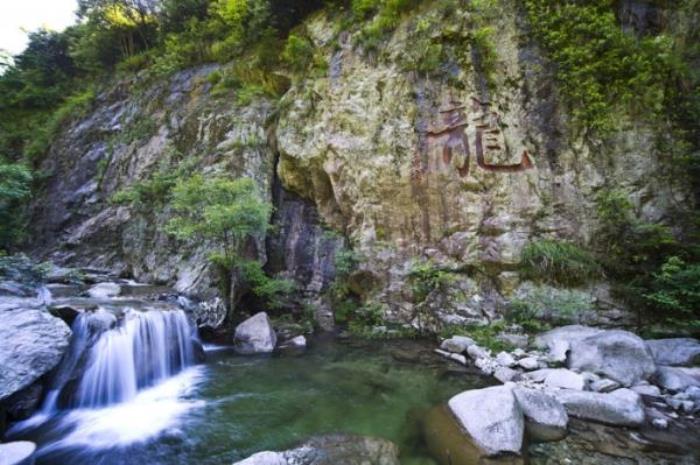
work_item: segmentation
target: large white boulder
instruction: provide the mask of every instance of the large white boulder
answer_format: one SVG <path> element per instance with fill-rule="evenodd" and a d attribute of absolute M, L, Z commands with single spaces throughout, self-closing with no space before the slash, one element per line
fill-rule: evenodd
<path fill-rule="evenodd" d="M 568 360 L 568 368 L 578 371 L 588 371 L 611 379 L 618 382 L 623 386 L 629 387 L 649 378 L 656 372 L 656 365 L 646 344 L 642 339 L 630 332 L 618 330 L 611 330 L 597 333 L 575 341 L 571 345 Z"/>
<path fill-rule="evenodd" d="M 673 366 L 687 366 L 700 365 L 700 340 L 689 338 L 671 338 L 667 339 L 647 340 L 646 343 L 650 350 L 655 361 L 658 365 Z"/>
<path fill-rule="evenodd" d="M 599 393 L 566 389 L 558 390 L 552 390 L 551 394 L 564 405 L 569 415 L 588 420 L 593 420 L 612 425 L 631 426 L 638 426 L 644 422 L 645 416 L 643 404 L 640 395 L 631 390 L 622 388 L 611 393 Z"/>
<path fill-rule="evenodd" d="M 20 309 L 5 311 L 0 311 L 0 401 L 29 386 L 58 365 L 69 345 L 71 334 L 71 330 L 65 322 L 53 316 L 46 311 L 37 309 Z"/>
<path fill-rule="evenodd" d="M 542 350 L 546 350 L 549 354 L 549 360 L 556 362 L 565 362 L 567 358 L 567 354 L 573 344 L 582 339 L 601 333 L 604 330 L 580 325 L 568 325 L 548 331 L 537 336 L 534 341 L 535 347 Z"/>
<path fill-rule="evenodd" d="M 544 383 L 544 385 L 550 388 L 561 388 L 579 390 L 583 390 L 585 387 L 585 378 L 580 374 L 564 368 L 557 368 L 555 369 L 542 369 L 523 374 L 525 379 L 540 383 Z"/>
<path fill-rule="evenodd" d="M 476 345 L 476 342 L 471 338 L 464 336 L 457 335 L 443 341 L 442 342 L 440 348 L 445 351 L 453 353 L 461 354 L 467 351 L 468 348 L 473 345 Z"/>
<path fill-rule="evenodd" d="M 690 387 L 695 386 L 700 387 L 700 368 L 666 367 L 662 366 L 657 369 L 655 377 L 656 384 L 669 391 L 676 392 L 684 391 Z"/>
<path fill-rule="evenodd" d="M 277 339 L 276 334 L 268 317 L 265 312 L 260 312 L 244 321 L 237 326 L 234 337 L 234 343 L 236 352 L 243 354 L 268 353 L 275 349 Z"/>
<path fill-rule="evenodd" d="M 517 386 L 513 389 L 513 393 L 525 416 L 526 420 L 526 429 L 529 437 L 534 440 L 539 441 L 556 441 L 565 437 L 567 433 L 568 415 L 564 406 L 556 398 L 544 391 Z"/>
<path fill-rule="evenodd" d="M 451 411 L 476 444 L 489 456 L 497 455 L 503 453 L 511 453 L 520 454 L 523 442 L 524 426 L 524 420 L 523 413 L 513 393 L 511 386 L 506 385 L 467 391 L 453 397 L 449 400 L 448 405 Z"/>

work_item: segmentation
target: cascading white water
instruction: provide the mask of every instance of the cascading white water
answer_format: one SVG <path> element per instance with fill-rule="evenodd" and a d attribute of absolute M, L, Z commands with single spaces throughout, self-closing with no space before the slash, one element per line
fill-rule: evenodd
<path fill-rule="evenodd" d="M 98 407 L 134 399 L 139 389 L 153 385 L 175 374 L 195 362 L 191 327 L 185 313 L 179 309 L 171 311 L 150 311 L 146 312 L 128 311 L 123 324 L 102 334 L 91 350 L 88 367 L 82 377 L 75 402 L 78 407 Z"/>

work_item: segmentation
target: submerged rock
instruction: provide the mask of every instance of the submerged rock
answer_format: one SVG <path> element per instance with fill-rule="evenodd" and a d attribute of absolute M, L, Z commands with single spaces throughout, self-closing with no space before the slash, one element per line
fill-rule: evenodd
<path fill-rule="evenodd" d="M 644 408 L 639 394 L 629 389 L 620 389 L 608 394 L 564 389 L 562 390 L 552 390 L 551 394 L 564 405 L 569 415 L 588 420 L 593 420 L 612 425 L 629 426 L 637 426 L 643 424 L 645 417 Z"/>
<path fill-rule="evenodd" d="M 579 371 L 587 371 L 607 377 L 626 387 L 633 385 L 652 376 L 656 370 L 656 366 L 649 350 L 643 340 L 630 332 L 618 330 L 611 330 L 597 333 L 585 338 L 576 340 L 571 345 L 568 361 L 569 368 Z"/>
<path fill-rule="evenodd" d="M 279 452 L 265 451 L 257 453 L 241 461 L 236 462 L 232 465 L 372 465 L 400 465 L 398 454 L 398 446 L 385 439 L 342 434 L 344 435 L 331 435 L 312 438 L 296 448 Z"/>
<path fill-rule="evenodd" d="M 71 331 L 66 323 L 45 311 L 34 309 L 19 309 L 0 312 L 0 401 L 29 386 L 58 365 L 69 344 Z"/>
<path fill-rule="evenodd" d="M 649 348 L 656 363 L 660 365 L 671 366 L 685 366 L 700 365 L 700 341 L 692 338 L 671 338 L 669 339 L 647 340 L 646 344 Z"/>
<path fill-rule="evenodd" d="M 266 353 L 272 352 L 275 348 L 277 339 L 276 334 L 268 317 L 265 312 L 260 312 L 246 320 L 237 326 L 234 337 L 234 343 L 236 352 L 243 354 Z"/>
<path fill-rule="evenodd" d="M 466 391 L 451 398 L 448 403 L 449 408 L 477 445 L 484 450 L 486 456 L 491 456 L 503 453 L 520 453 L 522 446 L 524 427 L 524 420 L 523 413 L 514 395 L 510 386 L 497 386 L 495 387 Z"/>

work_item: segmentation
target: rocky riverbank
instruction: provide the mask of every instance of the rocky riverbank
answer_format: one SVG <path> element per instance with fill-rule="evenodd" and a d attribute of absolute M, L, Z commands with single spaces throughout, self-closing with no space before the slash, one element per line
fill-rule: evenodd
<path fill-rule="evenodd" d="M 480 346 L 471 338 L 460 335 L 444 340 L 437 352 L 455 362 L 478 367 L 484 374 L 491 375 L 503 384 L 495 387 L 463 392 L 448 401 L 450 415 L 434 416 L 432 422 L 454 421 L 464 433 L 454 444 L 442 444 L 446 449 L 463 447 L 460 442 L 472 442 L 479 457 L 528 456 L 527 444 L 562 440 L 572 432 L 572 442 L 581 441 L 582 430 L 598 444 L 601 454 L 639 463 L 657 463 L 646 452 L 656 447 L 677 454 L 676 463 L 693 463 L 698 459 L 696 439 L 687 439 L 688 432 L 697 439 L 700 429 L 700 341 L 689 338 L 643 340 L 631 332 L 573 325 L 558 328 L 539 335 L 527 347 L 496 354 Z M 547 456 L 543 451 L 557 448 L 534 448 L 535 454 Z M 615 449 L 605 442 L 604 437 L 614 438 Z M 620 447 L 620 443 L 628 443 L 630 447 Z"/>

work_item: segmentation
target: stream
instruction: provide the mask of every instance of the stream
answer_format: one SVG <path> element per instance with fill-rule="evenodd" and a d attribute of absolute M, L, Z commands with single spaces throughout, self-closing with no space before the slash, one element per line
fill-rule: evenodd
<path fill-rule="evenodd" d="M 337 432 L 379 436 L 393 441 L 400 446 L 402 465 L 435 465 L 421 439 L 421 419 L 429 408 L 466 389 L 482 387 L 492 383 L 480 376 L 466 376 L 463 369 L 446 364 L 432 353 L 430 344 L 417 341 L 361 341 L 336 339 L 331 337 L 311 339 L 308 350 L 277 353 L 271 356 L 240 356 L 226 346 L 205 346 L 206 362 L 197 364 L 190 358 L 191 348 L 182 345 L 184 331 L 176 315 L 165 318 L 156 315 L 163 312 L 147 312 L 155 316 L 135 315 L 119 328 L 106 331 L 92 348 L 92 362 L 68 406 L 57 408 L 49 395 L 42 411 L 9 431 L 5 440 L 31 440 L 38 444 L 36 463 L 40 465 L 194 464 L 209 465 L 227 465 L 258 451 L 289 448 L 313 435 Z M 137 348 L 149 346 L 157 356 L 151 360 L 140 358 L 144 352 Z M 163 343 L 178 334 L 176 347 L 166 348 Z"/>

